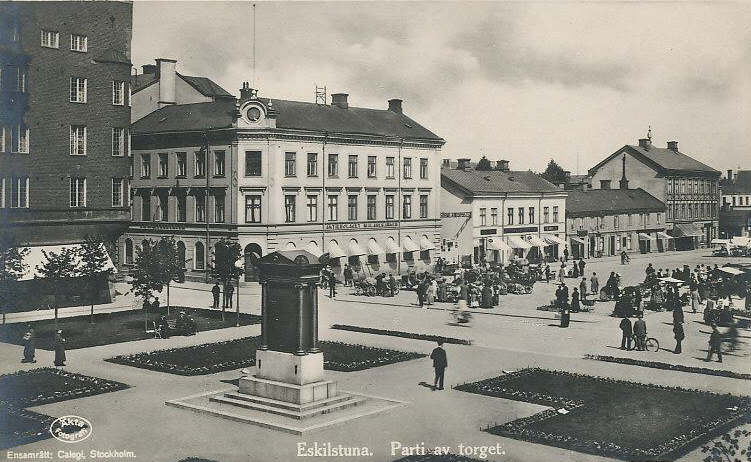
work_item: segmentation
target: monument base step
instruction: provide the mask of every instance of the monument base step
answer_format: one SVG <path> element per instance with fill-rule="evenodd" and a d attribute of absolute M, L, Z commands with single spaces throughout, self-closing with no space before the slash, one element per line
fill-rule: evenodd
<path fill-rule="evenodd" d="M 341 394 L 337 396 L 301 405 L 295 405 L 291 403 L 284 402 L 261 397 L 256 397 L 241 393 L 225 393 L 224 396 L 219 396 L 211 397 L 210 401 L 237 406 L 242 408 L 261 411 L 284 416 L 300 420 L 362 404 L 366 400 L 346 394 Z"/>
<path fill-rule="evenodd" d="M 278 401 L 301 405 L 316 402 L 337 396 L 337 385 L 335 381 L 325 380 L 301 385 L 260 378 L 253 376 L 244 376 L 239 379 L 239 393 L 246 395 L 260 397 Z"/>

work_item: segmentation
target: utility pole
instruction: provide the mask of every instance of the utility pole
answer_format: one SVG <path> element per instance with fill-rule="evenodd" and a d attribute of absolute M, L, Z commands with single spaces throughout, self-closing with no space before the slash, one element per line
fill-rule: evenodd
<path fill-rule="evenodd" d="M 210 243 L 210 239 L 209 212 L 208 208 L 210 187 L 209 162 L 209 147 L 208 132 L 204 132 L 202 135 L 202 145 L 201 149 L 204 153 L 204 172 L 206 180 L 204 199 L 204 215 L 206 239 L 205 258 L 204 266 L 205 274 L 205 282 L 210 283 L 210 273 L 208 270 L 210 251 L 211 248 Z"/>

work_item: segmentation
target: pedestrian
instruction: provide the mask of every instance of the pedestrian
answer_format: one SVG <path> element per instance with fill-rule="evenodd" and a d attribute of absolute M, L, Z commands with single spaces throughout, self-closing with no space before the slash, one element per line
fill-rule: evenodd
<path fill-rule="evenodd" d="M 579 312 L 580 310 L 580 298 L 578 288 L 575 287 L 571 295 L 571 311 L 575 313 Z"/>
<path fill-rule="evenodd" d="M 579 272 L 581 276 L 584 276 L 584 272 L 586 264 L 583 259 L 583 257 L 580 257 L 579 266 Z"/>
<path fill-rule="evenodd" d="M 396 290 L 396 281 L 392 272 L 391 274 L 390 272 L 388 282 L 388 287 L 390 294 L 390 296 L 394 297 Z"/>
<path fill-rule="evenodd" d="M 424 279 L 420 281 L 419 281 L 417 286 L 416 289 L 418 300 L 418 306 L 423 307 L 424 305 L 426 296 L 427 288 L 426 280 Z"/>
<path fill-rule="evenodd" d="M 549 283 L 551 274 L 550 265 L 548 264 L 546 264 L 545 271 L 546 283 Z"/>
<path fill-rule="evenodd" d="M 433 361 L 434 375 L 434 382 L 433 389 L 444 390 L 444 374 L 445 370 L 448 366 L 447 361 L 447 356 L 445 351 L 442 347 L 443 343 L 440 339 L 437 343 L 438 345 L 431 353 L 430 357 Z"/>
<path fill-rule="evenodd" d="M 565 247 L 563 252 L 564 256 L 564 261 L 567 261 L 569 257 L 569 251 L 567 247 Z"/>
<path fill-rule="evenodd" d="M 435 301 L 437 295 L 438 289 L 438 281 L 434 278 L 430 278 L 428 286 L 427 301 L 428 305 L 432 305 Z"/>
<path fill-rule="evenodd" d="M 66 358 L 65 346 L 66 340 L 63 335 L 62 330 L 57 330 L 55 335 L 54 342 L 54 349 L 55 353 L 54 360 L 54 366 L 59 367 L 65 366 Z"/>
<path fill-rule="evenodd" d="M 620 323 L 619 327 L 622 332 L 622 336 L 621 345 L 620 349 L 624 350 L 628 349 L 629 350 L 631 349 L 632 337 L 633 336 L 632 325 L 630 318 L 628 316 L 624 316 Z"/>
<path fill-rule="evenodd" d="M 590 280 L 590 285 L 592 293 L 596 295 L 599 294 L 599 281 L 595 272 L 594 271 Z"/>
<path fill-rule="evenodd" d="M 330 298 L 335 298 L 336 292 L 335 288 L 336 282 L 336 277 L 334 272 L 333 271 L 329 271 L 328 276 L 328 282 L 329 286 Z"/>
<path fill-rule="evenodd" d="M 212 308 L 214 309 L 218 309 L 219 305 L 219 301 L 221 290 L 219 285 L 216 281 L 211 291 L 213 296 L 213 303 Z"/>
<path fill-rule="evenodd" d="M 679 354 L 682 352 L 681 345 L 682 340 L 685 338 L 685 335 L 682 323 L 674 323 L 673 327 L 674 337 L 676 341 L 676 345 L 674 350 L 674 354 Z"/>
<path fill-rule="evenodd" d="M 636 349 L 640 351 L 644 351 L 646 347 L 647 327 L 642 315 L 639 313 L 638 318 L 633 325 L 633 333 L 636 338 Z"/>
<path fill-rule="evenodd" d="M 562 284 L 564 283 L 565 273 L 565 266 L 563 265 L 561 265 L 561 267 L 558 273 L 558 281 L 561 285 Z"/>
<path fill-rule="evenodd" d="M 711 326 L 712 328 L 712 332 L 709 339 L 709 349 L 707 357 L 704 361 L 711 361 L 713 353 L 717 353 L 718 362 L 722 363 L 722 335 L 717 328 L 717 324 L 713 323 Z"/>
<path fill-rule="evenodd" d="M 468 307 L 468 289 L 466 283 L 460 279 L 459 282 L 459 292 L 457 298 L 457 304 L 459 310 L 466 310 Z"/>
<path fill-rule="evenodd" d="M 228 308 L 232 308 L 233 304 L 233 295 L 235 288 L 234 286 L 230 281 L 227 285 L 226 291 L 225 292 L 227 300 L 227 306 Z"/>
<path fill-rule="evenodd" d="M 35 340 L 34 329 L 29 325 L 23 337 L 24 344 L 23 355 L 22 363 L 36 363 L 35 356 Z"/>
<path fill-rule="evenodd" d="M 575 261 L 573 265 L 572 274 L 573 278 L 574 278 L 578 279 L 579 275 L 579 268 Z"/>
<path fill-rule="evenodd" d="M 229 283 L 227 282 L 224 283 L 224 288 L 222 302 L 222 308 L 227 308 L 228 304 L 228 301 Z"/>
<path fill-rule="evenodd" d="M 587 282 L 586 278 L 587 277 L 582 277 L 582 282 L 581 280 L 579 288 L 580 290 L 580 295 L 582 300 L 585 300 L 588 292 L 587 291 Z M 583 276 L 583 272 L 582 275 Z"/>
<path fill-rule="evenodd" d="M 700 303 L 699 298 L 698 284 L 694 281 L 691 286 L 691 305 L 693 313 L 697 313 L 698 308 Z M 747 303 L 749 299 L 747 295 Z"/>
<path fill-rule="evenodd" d="M 345 263 L 345 265 L 343 270 L 344 280 L 345 278 L 344 285 L 347 286 L 352 286 L 353 274 L 352 270 L 349 265 Z"/>
<path fill-rule="evenodd" d="M 570 312 L 568 306 L 564 305 L 564 306 L 561 311 L 561 318 L 560 327 L 563 328 L 567 328 L 569 327 L 570 319 Z"/>
<path fill-rule="evenodd" d="M 673 292 L 671 296 L 671 301 L 673 317 L 673 324 L 684 324 L 685 320 L 683 309 L 677 294 L 676 292 Z"/>

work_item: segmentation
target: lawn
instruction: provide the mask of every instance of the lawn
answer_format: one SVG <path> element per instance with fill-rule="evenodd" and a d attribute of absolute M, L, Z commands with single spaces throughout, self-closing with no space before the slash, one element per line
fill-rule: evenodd
<path fill-rule="evenodd" d="M 67 350 L 153 338 L 153 333 L 146 333 L 144 313 L 141 309 L 95 314 L 93 324 L 90 323 L 90 317 L 86 315 L 58 319 L 58 328 L 62 330 L 65 337 Z M 25 323 L 13 323 L 0 326 L 0 342 L 23 345 L 22 337 L 30 324 L 34 328 L 37 349 L 52 350 L 55 330 L 55 323 L 53 318 Z M 181 310 L 189 313 L 196 322 L 199 332 L 236 326 L 237 313 L 226 313 L 224 322 L 221 318 L 221 311 L 216 310 L 176 307 L 171 307 L 169 319 L 175 319 Z M 240 326 L 261 323 L 261 316 L 240 313 Z M 149 311 L 149 319 L 153 321 L 166 314 L 166 307 L 162 307 L 157 311 Z"/>
<path fill-rule="evenodd" d="M 656 386 L 541 369 L 526 369 L 515 373 L 457 386 L 456 390 L 550 406 L 554 408 L 529 417 L 486 429 L 489 433 L 605 456 L 629 460 L 674 460 L 719 433 L 748 416 L 751 406 L 751 398 L 717 394 L 701 391 Z M 555 410 L 565 408 L 569 413 L 562 414 Z"/>
<path fill-rule="evenodd" d="M 255 352 L 261 337 L 247 337 L 239 339 L 172 349 L 118 356 L 106 360 L 115 363 L 181 375 L 200 375 L 241 368 L 255 366 Z M 320 341 L 319 346 L 323 352 L 325 369 L 345 372 L 356 371 L 423 357 L 421 353 L 407 352 L 336 342 Z"/>

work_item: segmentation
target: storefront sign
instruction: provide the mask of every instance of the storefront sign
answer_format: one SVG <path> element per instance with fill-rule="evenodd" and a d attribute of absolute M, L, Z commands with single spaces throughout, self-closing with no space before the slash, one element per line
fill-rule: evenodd
<path fill-rule="evenodd" d="M 440 216 L 443 218 L 466 217 L 471 217 L 473 212 L 469 211 L 467 212 L 441 212 Z"/>
<path fill-rule="evenodd" d="M 508 227 L 504 228 L 504 233 L 534 233 L 538 232 L 538 227 L 519 227 L 511 228 Z"/>
<path fill-rule="evenodd" d="M 558 231 L 559 227 L 558 225 L 547 225 L 549 226 L 544 226 L 544 231 Z"/>
<path fill-rule="evenodd" d="M 398 228 L 398 221 L 375 221 L 373 222 L 358 222 L 336 223 L 325 224 L 325 229 L 330 231 L 335 230 L 353 230 L 368 229 L 391 228 Z"/>
<path fill-rule="evenodd" d="M 480 235 L 493 235 L 497 234 L 497 229 L 484 229 L 480 230 Z"/>

